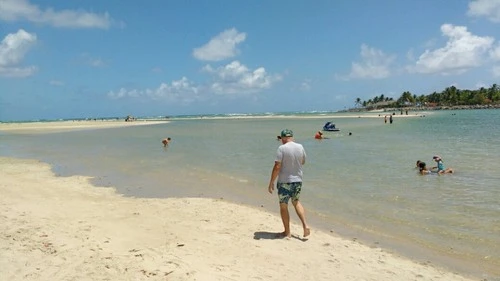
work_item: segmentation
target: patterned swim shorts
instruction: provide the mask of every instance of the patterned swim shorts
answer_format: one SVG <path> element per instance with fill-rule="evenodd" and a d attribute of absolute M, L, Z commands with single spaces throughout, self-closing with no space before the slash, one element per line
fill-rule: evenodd
<path fill-rule="evenodd" d="M 293 202 L 299 200 L 302 184 L 302 182 L 282 183 L 277 182 L 277 185 L 279 201 L 279 203 L 283 203 L 288 204 L 289 199 L 291 198 Z"/>

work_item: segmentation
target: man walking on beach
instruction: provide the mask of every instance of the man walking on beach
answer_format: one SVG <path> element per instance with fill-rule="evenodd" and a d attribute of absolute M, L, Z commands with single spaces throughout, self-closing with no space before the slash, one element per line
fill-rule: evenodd
<path fill-rule="evenodd" d="M 306 153 L 302 145 L 294 142 L 292 130 L 284 129 L 281 133 L 281 138 L 282 144 L 278 148 L 268 188 L 269 193 L 273 194 L 274 184 L 277 178 L 277 185 L 281 218 L 284 226 L 284 232 L 279 235 L 283 237 L 291 237 L 290 224 L 290 217 L 288 209 L 288 201 L 291 199 L 296 212 L 302 223 L 303 229 L 303 236 L 306 237 L 310 235 L 310 230 L 306 222 L 305 215 L 305 211 L 299 200 L 302 184 L 302 178 L 303 172 L 302 167 L 305 163 Z"/>

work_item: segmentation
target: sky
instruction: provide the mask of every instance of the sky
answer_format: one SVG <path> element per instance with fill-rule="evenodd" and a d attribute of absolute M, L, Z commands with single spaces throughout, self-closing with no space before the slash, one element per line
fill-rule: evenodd
<path fill-rule="evenodd" d="M 200 1 L 162 0 L 135 1 L 131 0 L 0 0 L 0 121 L 21 121 L 45 119 L 92 118 L 132 116 L 160 116 L 308 111 L 336 111 L 354 107 L 356 99 L 367 100 L 380 95 L 397 99 L 405 90 L 417 95 L 427 95 L 451 86 L 461 89 L 475 89 L 500 83 L 500 0 L 335 0 L 268 0 L 238 1 L 220 0 Z"/>

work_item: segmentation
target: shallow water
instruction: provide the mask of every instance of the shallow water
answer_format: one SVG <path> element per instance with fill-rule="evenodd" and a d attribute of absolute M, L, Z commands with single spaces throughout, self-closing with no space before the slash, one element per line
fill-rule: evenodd
<path fill-rule="evenodd" d="M 275 138 L 281 129 L 288 128 L 294 130 L 296 141 L 303 144 L 308 154 L 302 200 L 311 218 L 317 227 L 335 231 L 352 238 L 366 239 L 378 246 L 393 248 L 415 258 L 427 257 L 430 249 L 436 255 L 435 261 L 457 266 L 469 272 L 500 275 L 500 192 L 498 186 L 500 178 L 500 132 L 499 128 L 500 110 L 427 111 L 424 117 L 401 118 L 397 113 L 392 124 L 384 123 L 383 118 L 328 118 L 315 114 L 284 118 L 206 119 L 198 118 L 175 120 L 168 124 L 45 134 L 24 135 L 0 134 L 0 155 L 35 158 L 50 162 L 59 175 L 81 174 L 95 176 L 95 183 L 107 186 L 117 186 L 118 191 L 127 195 L 151 197 L 184 196 L 198 196 L 221 197 L 234 201 L 267 208 L 277 213 L 277 198 L 266 193 L 276 149 L 280 143 Z M 454 168 L 457 173 L 441 176 L 419 176 L 415 167 L 416 160 L 422 160 L 432 167 L 434 154 L 442 155 L 445 166 Z M 330 139 L 319 141 L 313 139 L 314 134 L 327 121 L 333 121 L 342 131 L 325 133 Z M 173 140 L 168 148 L 163 148 L 160 140 L 171 136 Z"/>

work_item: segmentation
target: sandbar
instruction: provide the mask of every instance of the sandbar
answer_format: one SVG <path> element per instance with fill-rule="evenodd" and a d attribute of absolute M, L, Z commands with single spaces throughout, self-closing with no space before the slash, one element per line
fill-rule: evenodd
<path fill-rule="evenodd" d="M 0 123 L 0 131 L 12 133 L 40 133 L 57 132 L 92 129 L 100 129 L 122 127 L 132 126 L 151 125 L 169 123 L 169 121 L 136 120 L 127 122 L 122 120 L 76 120 L 70 121 L 36 122 L 22 122 Z"/>

